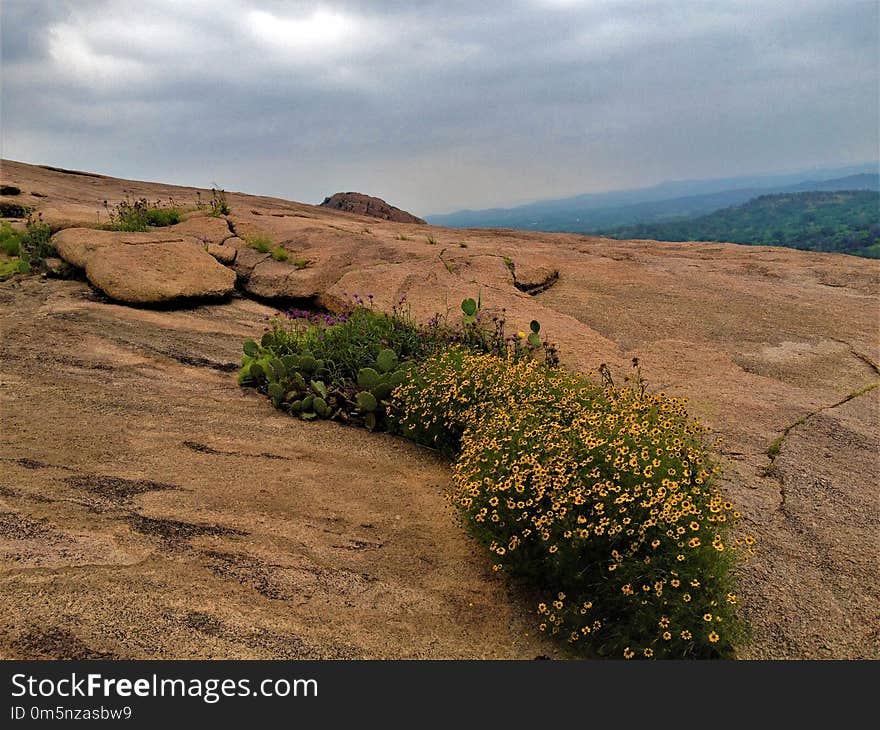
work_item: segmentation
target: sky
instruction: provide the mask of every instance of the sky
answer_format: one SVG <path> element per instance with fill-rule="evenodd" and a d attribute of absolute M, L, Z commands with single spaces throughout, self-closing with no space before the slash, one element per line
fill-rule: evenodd
<path fill-rule="evenodd" d="M 130 178 L 224 188 L 315 203 L 337 191 L 363 191 L 421 215 L 649 185 L 666 180 L 717 177 L 869 162 L 878 159 L 879 4 L 874 0 L 570 0 L 323 2 L 240 0 L 2 0 L 2 157 Z"/>

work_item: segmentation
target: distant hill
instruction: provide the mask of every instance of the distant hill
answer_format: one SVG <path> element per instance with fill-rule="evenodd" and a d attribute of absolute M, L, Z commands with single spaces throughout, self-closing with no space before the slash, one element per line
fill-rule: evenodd
<path fill-rule="evenodd" d="M 845 253 L 872 258 L 880 258 L 880 194 L 867 190 L 823 191 L 762 195 L 744 204 L 726 208 L 703 216 L 673 221 L 627 225 L 604 233 L 610 237 L 621 239 L 644 239 L 674 241 L 722 241 L 753 245 L 775 245 L 807 250 Z"/>
<path fill-rule="evenodd" d="M 602 229 L 636 223 L 651 222 L 705 214 L 716 210 L 745 202 L 760 195 L 821 190 L 880 190 L 876 163 L 849 167 L 809 171 L 798 174 L 669 182 L 648 188 L 582 195 L 563 199 L 538 202 L 513 208 L 476 211 L 461 211 L 449 214 L 426 216 L 429 223 L 450 227 L 503 228 L 560 232 L 590 233 Z"/>

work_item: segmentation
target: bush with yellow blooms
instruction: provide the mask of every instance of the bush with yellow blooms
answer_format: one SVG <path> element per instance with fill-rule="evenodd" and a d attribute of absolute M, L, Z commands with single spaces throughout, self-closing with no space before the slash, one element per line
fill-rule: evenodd
<path fill-rule="evenodd" d="M 561 638 L 586 655 L 625 658 L 706 658 L 730 656 L 734 646 L 744 638 L 744 624 L 738 616 L 731 571 L 740 555 L 748 559 L 752 538 L 738 533 L 736 510 L 711 483 L 717 471 L 709 459 L 706 430 L 687 415 L 686 402 L 637 387 L 616 387 L 531 360 L 514 360 L 449 348 L 425 360 L 392 396 L 400 431 L 415 440 L 456 454 L 450 497 L 478 539 L 490 549 L 495 568 L 526 579 L 545 595 L 537 607 L 539 628 Z"/>

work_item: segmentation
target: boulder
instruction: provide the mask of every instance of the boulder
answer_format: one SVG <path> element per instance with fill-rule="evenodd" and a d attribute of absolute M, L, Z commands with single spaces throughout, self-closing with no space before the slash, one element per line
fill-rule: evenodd
<path fill-rule="evenodd" d="M 327 286 L 326 272 L 319 268 L 310 268 L 298 269 L 288 262 L 278 262 L 269 257 L 255 265 L 243 282 L 243 290 L 258 297 L 287 299 L 291 298 L 306 299 L 318 296 Z"/>
<path fill-rule="evenodd" d="M 164 233 L 147 232 L 149 233 L 111 231 L 86 228 L 68 228 L 60 231 L 52 237 L 52 242 L 59 255 L 69 263 L 79 268 L 86 268 L 87 261 L 97 252 L 107 247 L 122 245 L 154 244 L 159 242 L 178 243 L 183 243 L 187 240 L 183 236 Z"/>
<path fill-rule="evenodd" d="M 169 302 L 182 299 L 224 296 L 232 291 L 235 283 L 235 273 L 218 262 L 196 238 L 165 232 L 132 233 L 83 229 L 65 229 L 54 236 L 52 241 L 61 257 L 69 263 L 83 269 L 90 283 L 114 300 L 127 303 L 150 304 Z"/>

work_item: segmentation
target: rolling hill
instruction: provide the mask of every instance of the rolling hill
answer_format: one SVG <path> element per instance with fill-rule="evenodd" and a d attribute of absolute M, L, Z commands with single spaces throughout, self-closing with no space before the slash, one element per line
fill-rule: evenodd
<path fill-rule="evenodd" d="M 761 195 L 815 191 L 856 190 L 879 190 L 880 186 L 876 165 L 869 164 L 853 167 L 810 171 L 799 176 L 745 177 L 714 180 L 669 182 L 648 188 L 583 195 L 557 200 L 543 201 L 506 209 L 470 210 L 425 217 L 430 224 L 461 228 L 506 228 L 553 232 L 593 233 L 613 227 L 703 215 L 727 207 L 744 203 Z"/>
<path fill-rule="evenodd" d="M 868 190 L 845 191 L 790 193 L 760 196 L 743 204 L 722 209 L 702 216 L 674 221 L 637 224 L 619 227 L 607 232 L 610 237 L 621 239 L 646 239 L 672 241 L 724 241 L 752 245 L 775 245 L 806 250 L 844 253 L 880 259 L 880 193 Z"/>

